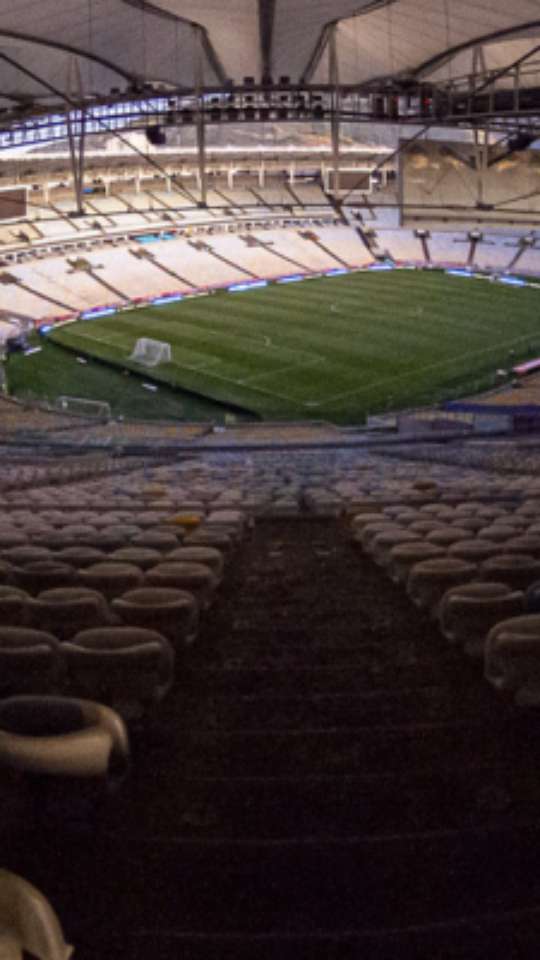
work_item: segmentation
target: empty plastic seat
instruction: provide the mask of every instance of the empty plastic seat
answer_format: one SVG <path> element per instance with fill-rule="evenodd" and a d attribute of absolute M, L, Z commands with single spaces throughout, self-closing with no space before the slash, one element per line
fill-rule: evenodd
<path fill-rule="evenodd" d="M 69 682 L 75 691 L 115 704 L 148 703 L 160 701 L 169 690 L 174 678 L 174 652 L 168 640 L 156 631 L 132 626 L 117 626 L 84 630 L 62 645 Z"/>
<path fill-rule="evenodd" d="M 210 529 L 203 524 L 184 538 L 184 546 L 190 546 L 194 545 L 214 547 L 227 555 L 231 550 L 233 546 L 233 539 L 228 533 L 214 528 Z"/>
<path fill-rule="evenodd" d="M 201 563 L 175 562 L 165 562 L 149 570 L 146 575 L 148 585 L 174 588 L 188 591 L 194 595 L 201 608 L 206 608 L 211 601 L 212 596 L 217 586 L 217 581 L 210 568 Z"/>
<path fill-rule="evenodd" d="M 484 665 L 486 679 L 495 689 L 513 694 L 516 704 L 526 706 L 540 704 L 540 615 L 532 614 L 504 620 L 500 622 L 491 629 L 486 640 Z"/>
<path fill-rule="evenodd" d="M 490 540 L 497 543 L 502 543 L 516 536 L 516 527 L 512 525 L 500 523 L 496 523 L 482 528 L 477 531 L 480 538 Z"/>
<path fill-rule="evenodd" d="M 469 535 L 467 531 L 462 528 L 453 526 L 444 526 L 426 533 L 426 540 L 440 546 L 449 547 L 453 544 L 463 540 L 467 540 Z"/>
<path fill-rule="evenodd" d="M 0 584 L 4 584 L 9 582 L 12 570 L 12 565 L 5 561 L 0 560 Z"/>
<path fill-rule="evenodd" d="M 74 948 L 66 943 L 59 919 L 50 903 L 40 891 L 23 878 L 11 872 L 0 869 L 0 956 L 6 960 L 18 960 L 24 952 L 39 960 L 69 960 Z"/>
<path fill-rule="evenodd" d="M 389 519 L 383 512 L 380 511 L 376 512 L 366 512 L 357 514 L 352 518 L 351 525 L 354 532 L 358 532 L 365 528 L 368 524 L 385 522 Z"/>
<path fill-rule="evenodd" d="M 247 517 L 242 511 L 225 509 L 226 510 L 215 510 L 210 512 L 206 518 L 205 525 L 209 528 L 219 528 L 222 532 L 229 533 L 234 540 L 239 539 L 242 535 L 247 525 Z"/>
<path fill-rule="evenodd" d="M 379 566 L 386 566 L 389 562 L 390 552 L 393 547 L 404 543 L 421 541 L 420 535 L 409 530 L 397 530 L 395 531 L 383 531 L 377 534 L 372 540 L 367 549 L 368 552 Z"/>
<path fill-rule="evenodd" d="M 202 563 L 211 569 L 218 583 L 223 579 L 224 561 L 223 554 L 215 548 L 206 546 L 181 546 L 172 551 L 166 557 L 167 562 L 174 561 Z"/>
<path fill-rule="evenodd" d="M 473 539 L 463 539 L 448 546 L 448 555 L 453 556 L 476 563 L 479 563 L 484 560 L 500 551 L 499 545 L 493 542 L 479 538 Z"/>
<path fill-rule="evenodd" d="M 29 538 L 25 532 L 12 529 L 0 529 L 0 550 L 4 551 L 5 550 L 16 546 L 20 546 L 28 543 Z"/>
<path fill-rule="evenodd" d="M 438 611 L 439 620 L 442 633 L 450 642 L 462 644 L 469 655 L 483 656 L 485 639 L 490 629 L 499 621 L 523 613 L 524 603 L 523 591 L 513 590 L 504 583 L 490 582 L 475 582 L 450 588 L 441 599 Z"/>
<path fill-rule="evenodd" d="M 54 636 L 44 631 L 21 626 L 0 625 L 0 690 L 4 696 L 8 693 L 52 692 L 58 686 L 63 670 L 63 664 L 58 641 Z"/>
<path fill-rule="evenodd" d="M 540 559 L 540 537 L 537 535 L 525 535 L 514 537 L 506 541 L 504 547 L 505 553 L 518 553 L 531 555 Z"/>
<path fill-rule="evenodd" d="M 443 594 L 451 587 L 470 582 L 476 574 L 477 569 L 476 565 L 458 558 L 446 556 L 422 561 L 416 564 L 411 568 L 407 583 L 407 593 L 416 606 L 436 612 L 436 608 Z"/>
<path fill-rule="evenodd" d="M 417 563 L 427 559 L 434 559 L 446 556 L 446 550 L 442 547 L 420 540 L 401 543 L 392 547 L 389 557 L 388 569 L 391 577 L 395 582 L 402 583 L 406 583 L 411 568 Z"/>
<path fill-rule="evenodd" d="M 422 519 L 414 521 L 408 525 L 408 529 L 421 535 L 426 537 L 432 532 L 443 529 L 444 530 L 448 529 L 448 525 L 442 521 L 431 518 Z"/>
<path fill-rule="evenodd" d="M 32 543 L 13 547 L 3 551 L 3 559 L 14 566 L 25 566 L 30 563 L 42 560 L 48 560 L 52 557 L 50 549 L 41 546 L 37 546 Z"/>
<path fill-rule="evenodd" d="M 511 554 L 499 553 L 489 558 L 480 564 L 479 572 L 483 579 L 503 582 L 514 589 L 525 590 L 536 580 L 540 577 L 540 561 L 529 555 L 523 554 Z"/>
<path fill-rule="evenodd" d="M 132 539 L 131 545 L 157 550 L 163 553 L 168 552 L 179 545 L 177 533 L 153 530 L 148 530 L 139 534 Z"/>
<path fill-rule="evenodd" d="M 8 585 L 0 586 L 0 625 L 21 626 L 25 624 L 27 617 L 27 607 L 30 597 L 28 593 L 20 588 Z"/>
<path fill-rule="evenodd" d="M 84 544 L 65 547 L 58 551 L 56 555 L 56 559 L 68 563 L 77 569 L 81 569 L 106 559 L 106 555 L 103 550 Z"/>
<path fill-rule="evenodd" d="M 109 560 L 115 562 L 127 563 L 132 564 L 143 571 L 155 566 L 163 560 L 162 553 L 158 550 L 149 547 L 135 546 L 131 545 L 118 549 L 109 554 Z"/>
<path fill-rule="evenodd" d="M 453 520 L 449 521 L 451 526 L 456 526 L 467 532 L 467 536 L 471 537 L 471 534 L 479 533 L 486 525 L 484 519 L 474 516 L 463 516 L 459 515 Z"/>
<path fill-rule="evenodd" d="M 77 574 L 72 566 L 64 562 L 53 559 L 32 562 L 23 567 L 13 568 L 12 578 L 16 584 L 34 595 L 44 590 L 67 586 L 75 582 Z"/>
<path fill-rule="evenodd" d="M 353 533 L 353 538 L 354 542 L 362 546 L 365 551 L 369 552 L 371 542 L 381 533 L 402 533 L 405 529 L 392 520 L 381 520 L 366 525 L 357 532 Z M 413 527 L 409 527 L 406 532 L 411 532 Z"/>
<path fill-rule="evenodd" d="M 109 600 L 141 585 L 144 580 L 144 576 L 140 569 L 132 564 L 105 561 L 90 566 L 80 571 L 79 576 L 82 584 L 103 594 Z"/>
<path fill-rule="evenodd" d="M 52 632 L 62 641 L 69 639 L 82 629 L 105 625 L 110 622 L 110 615 L 105 598 L 100 592 L 86 587 L 76 586 L 75 587 L 59 588 L 43 591 L 35 598 L 30 599 L 27 605 L 27 615 L 30 623 Z"/>
<path fill-rule="evenodd" d="M 125 624 L 142 627 L 157 631 L 170 641 L 176 653 L 180 652 L 183 646 L 192 644 L 196 638 L 198 627 L 198 604 L 192 593 L 179 589 L 160 587 L 144 587 L 126 593 L 112 601 L 112 608 Z"/>
<path fill-rule="evenodd" d="M 43 696 L 17 696 L 0 701 L 0 765 L 34 774 L 82 777 L 99 777 L 125 772 L 129 755 L 128 737 L 123 721 L 113 710 L 101 704 L 81 699 Z"/>

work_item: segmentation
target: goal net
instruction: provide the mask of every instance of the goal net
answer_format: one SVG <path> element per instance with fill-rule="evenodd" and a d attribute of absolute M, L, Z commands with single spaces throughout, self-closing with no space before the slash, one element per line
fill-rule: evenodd
<path fill-rule="evenodd" d="M 111 409 L 109 403 L 105 401 L 99 401 L 62 395 L 57 397 L 54 404 L 55 409 L 60 412 L 70 415 L 91 418 L 97 418 L 101 420 L 109 420 L 111 417 Z"/>
<path fill-rule="evenodd" d="M 149 367 L 153 367 L 163 363 L 170 362 L 172 358 L 171 347 L 169 343 L 163 342 L 148 338 L 139 338 L 136 342 L 133 352 L 129 358 L 133 362 Z"/>

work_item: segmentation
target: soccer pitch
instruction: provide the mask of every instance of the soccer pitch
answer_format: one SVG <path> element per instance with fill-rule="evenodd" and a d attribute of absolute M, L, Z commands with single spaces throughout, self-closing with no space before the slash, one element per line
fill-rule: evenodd
<path fill-rule="evenodd" d="M 56 330 L 50 335 L 55 341 L 84 354 L 107 360 L 148 377 L 192 391 L 228 405 L 236 405 L 267 419 L 325 419 L 342 423 L 362 422 L 368 413 L 437 401 L 480 386 L 489 387 L 496 369 L 540 351 L 540 291 L 530 287 L 518 288 L 431 271 L 398 270 L 385 272 L 361 272 L 264 287 L 241 293 L 222 292 L 160 306 L 139 308 L 105 318 L 79 322 Z M 129 359 L 138 338 L 145 336 L 171 343 L 172 361 L 151 370 L 134 365 Z"/>

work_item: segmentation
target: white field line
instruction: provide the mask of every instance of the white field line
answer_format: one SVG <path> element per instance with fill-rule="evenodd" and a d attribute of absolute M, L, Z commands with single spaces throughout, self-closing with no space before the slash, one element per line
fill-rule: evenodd
<path fill-rule="evenodd" d="M 239 384 L 251 385 L 255 381 L 268 377 L 277 376 L 290 371 L 295 371 L 309 367 L 315 367 L 325 362 L 324 357 L 318 357 L 309 364 L 297 364 L 285 366 L 272 371 L 269 371 L 248 377 L 249 378 L 242 379 L 235 381 Z"/>

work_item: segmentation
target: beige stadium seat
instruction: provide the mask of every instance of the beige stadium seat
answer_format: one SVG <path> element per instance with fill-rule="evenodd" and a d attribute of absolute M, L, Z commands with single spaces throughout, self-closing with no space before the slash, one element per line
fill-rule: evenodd
<path fill-rule="evenodd" d="M 22 626 L 26 623 L 28 614 L 27 607 L 30 600 L 30 595 L 25 591 L 14 586 L 4 585 L 0 587 L 0 625 Z"/>
<path fill-rule="evenodd" d="M 384 532 L 389 533 L 400 533 L 404 532 L 404 528 L 399 525 L 394 521 L 388 519 L 386 520 L 381 520 L 366 525 L 353 535 L 353 541 L 361 546 L 367 552 L 369 552 L 371 542 L 375 539 L 376 536 Z M 410 532 L 413 528 L 409 527 L 406 532 Z"/>
<path fill-rule="evenodd" d="M 10 579 L 12 570 L 12 566 L 6 561 L 0 560 L 0 584 L 6 584 Z"/>
<path fill-rule="evenodd" d="M 123 721 L 113 710 L 95 702 L 73 698 L 42 696 L 17 696 L 0 701 L 0 765 L 32 774 L 71 777 L 103 777 L 125 773 L 129 756 L 129 742 Z"/>
<path fill-rule="evenodd" d="M 426 533 L 426 540 L 437 545 L 445 547 L 449 547 L 453 544 L 463 540 L 467 540 L 469 535 L 465 529 L 458 527 L 449 525 L 431 531 Z"/>
<path fill-rule="evenodd" d="M 374 537 L 366 550 L 372 557 L 375 563 L 385 568 L 390 562 L 390 553 L 392 548 L 397 545 L 412 542 L 422 542 L 420 535 L 409 530 L 400 530 L 398 531 L 384 531 L 379 533 Z"/>
<path fill-rule="evenodd" d="M 54 692 L 58 688 L 63 672 L 63 663 L 59 644 L 57 638 L 44 630 L 31 628 L 24 626 L 11 626 L 1 624 L 0 629 L 0 690 L 4 696 L 14 693 L 39 693 Z"/>
<path fill-rule="evenodd" d="M 461 540 L 452 544 L 448 547 L 448 555 L 453 556 L 476 563 L 479 563 L 491 556 L 493 556 L 500 551 L 500 546 L 493 542 L 478 537 L 474 539 L 467 539 Z"/>
<path fill-rule="evenodd" d="M 13 529 L 2 528 L 4 529 L 0 529 L 0 551 L 4 552 L 6 550 L 13 547 L 25 545 L 29 543 L 29 538 L 25 532 Z"/>
<path fill-rule="evenodd" d="M 207 516 L 205 522 L 205 526 L 211 529 L 216 528 L 225 533 L 229 533 L 234 540 L 239 539 L 243 534 L 248 524 L 247 516 L 241 510 L 227 509 L 212 510 Z"/>
<path fill-rule="evenodd" d="M 436 558 L 419 562 L 411 568 L 407 583 L 407 593 L 415 605 L 422 609 L 430 610 L 434 613 L 444 593 L 451 587 L 473 581 L 478 568 L 475 564 L 453 557 L 447 557 L 441 558 Z"/>
<path fill-rule="evenodd" d="M 189 562 L 201 563 L 210 568 L 215 576 L 217 583 L 221 583 L 223 577 L 224 565 L 223 553 L 215 548 L 203 546 L 180 546 L 166 555 L 167 562 L 172 561 Z"/>
<path fill-rule="evenodd" d="M 518 553 L 532 555 L 540 560 L 540 536 L 523 534 L 523 535 L 514 537 L 505 542 L 504 549 L 505 553 Z"/>
<path fill-rule="evenodd" d="M 61 646 L 65 658 L 68 678 L 71 688 L 78 693 L 117 705 L 124 704 L 130 710 L 133 703 L 148 704 L 161 701 L 171 687 L 174 676 L 174 652 L 168 640 L 156 631 L 144 628 L 125 625 L 84 630 Z"/>
<path fill-rule="evenodd" d="M 105 561 L 90 566 L 78 572 L 81 584 L 101 593 L 109 600 L 121 595 L 127 591 L 143 585 L 144 575 L 138 567 L 132 564 Z"/>
<path fill-rule="evenodd" d="M 485 640 L 490 629 L 502 619 L 520 615 L 524 609 L 524 592 L 517 590 L 513 590 L 504 583 L 490 582 L 475 582 L 450 588 L 442 597 L 438 611 L 439 621 L 442 633 L 450 642 L 463 645 L 466 653 L 471 656 L 483 656 Z"/>
<path fill-rule="evenodd" d="M 517 706 L 540 706 L 540 615 L 532 614 L 503 620 L 491 629 L 486 640 L 484 666 L 485 678 L 496 690 L 513 695 Z"/>
<path fill-rule="evenodd" d="M 14 566 L 25 566 L 30 563 L 37 561 L 51 559 L 51 550 L 42 546 L 37 546 L 33 543 L 20 546 L 13 547 L 3 551 L 2 555 L 4 560 Z"/>
<path fill-rule="evenodd" d="M 144 587 L 126 593 L 112 601 L 112 608 L 125 624 L 154 630 L 166 637 L 170 642 L 176 654 L 180 654 L 184 645 L 191 645 L 196 639 L 199 617 L 199 608 L 195 597 L 189 591 L 162 587 Z"/>
<path fill-rule="evenodd" d="M 145 576 L 148 586 L 169 587 L 188 591 L 194 595 L 201 609 L 208 608 L 218 583 L 210 568 L 202 564 L 176 561 L 177 562 L 165 562 L 149 570 Z"/>
<path fill-rule="evenodd" d="M 143 571 L 147 570 L 163 561 L 162 553 L 158 550 L 148 547 L 137 546 L 129 545 L 121 548 L 112 552 L 108 557 L 109 561 L 132 564 Z"/>
<path fill-rule="evenodd" d="M 408 525 L 408 529 L 426 538 L 431 533 L 442 529 L 446 530 L 448 526 L 445 522 L 430 518 L 423 518 L 425 519 L 416 520 Z"/>
<path fill-rule="evenodd" d="M 178 532 L 168 532 L 156 530 L 147 530 L 132 538 L 131 545 L 160 551 L 162 553 L 169 552 L 179 545 Z"/>
<path fill-rule="evenodd" d="M 467 532 L 467 536 L 470 536 L 480 532 L 486 525 L 485 520 L 481 518 L 473 516 L 458 516 L 449 522 L 451 526 L 456 526 Z"/>
<path fill-rule="evenodd" d="M 91 546 L 82 544 L 62 548 L 56 554 L 56 559 L 68 563 L 77 569 L 81 569 L 102 561 L 106 560 L 107 556 L 103 551 Z"/>
<path fill-rule="evenodd" d="M 352 518 L 351 525 L 353 532 L 361 532 L 368 524 L 379 523 L 383 523 L 387 522 L 388 518 L 383 512 L 377 511 L 379 512 L 370 512 L 358 513 Z M 395 520 L 390 522 L 396 522 Z"/>
<path fill-rule="evenodd" d="M 53 559 L 32 562 L 23 567 L 14 568 L 12 576 L 15 583 L 33 595 L 45 590 L 73 585 L 77 578 L 77 573 L 72 566 L 64 562 Z"/>
<path fill-rule="evenodd" d="M 201 546 L 208 546 L 216 548 L 226 555 L 233 549 L 233 538 L 227 533 L 217 529 L 212 529 L 202 525 L 184 538 L 183 545 L 188 546 L 196 545 Z"/>
<path fill-rule="evenodd" d="M 526 590 L 529 586 L 540 578 L 540 561 L 530 555 L 517 553 L 513 554 L 504 553 L 505 544 L 501 546 L 501 552 L 487 559 L 480 564 L 479 572 L 482 579 L 500 581 L 515 589 Z"/>
<path fill-rule="evenodd" d="M 426 543 L 425 541 L 419 540 L 420 541 L 405 542 L 394 546 L 390 551 L 388 568 L 391 578 L 397 583 L 406 583 L 411 569 L 415 564 L 423 560 L 443 557 L 447 554 L 445 549 L 434 544 Z"/>
<path fill-rule="evenodd" d="M 0 957 L 4 960 L 19 960 L 25 952 L 38 960 L 69 960 L 74 948 L 66 943 L 60 922 L 51 904 L 39 890 L 21 877 L 6 870 L 0 869 Z"/>
<path fill-rule="evenodd" d="M 515 526 L 504 523 L 495 523 L 492 525 L 481 528 L 477 531 L 480 538 L 490 540 L 497 543 L 502 543 L 516 536 L 517 531 Z"/>
<path fill-rule="evenodd" d="M 82 629 L 107 625 L 110 621 L 110 613 L 104 596 L 99 592 L 86 587 L 76 586 L 75 587 L 59 588 L 43 591 L 35 598 L 30 599 L 27 605 L 27 614 L 29 622 L 53 633 L 62 641 L 69 639 Z"/>

